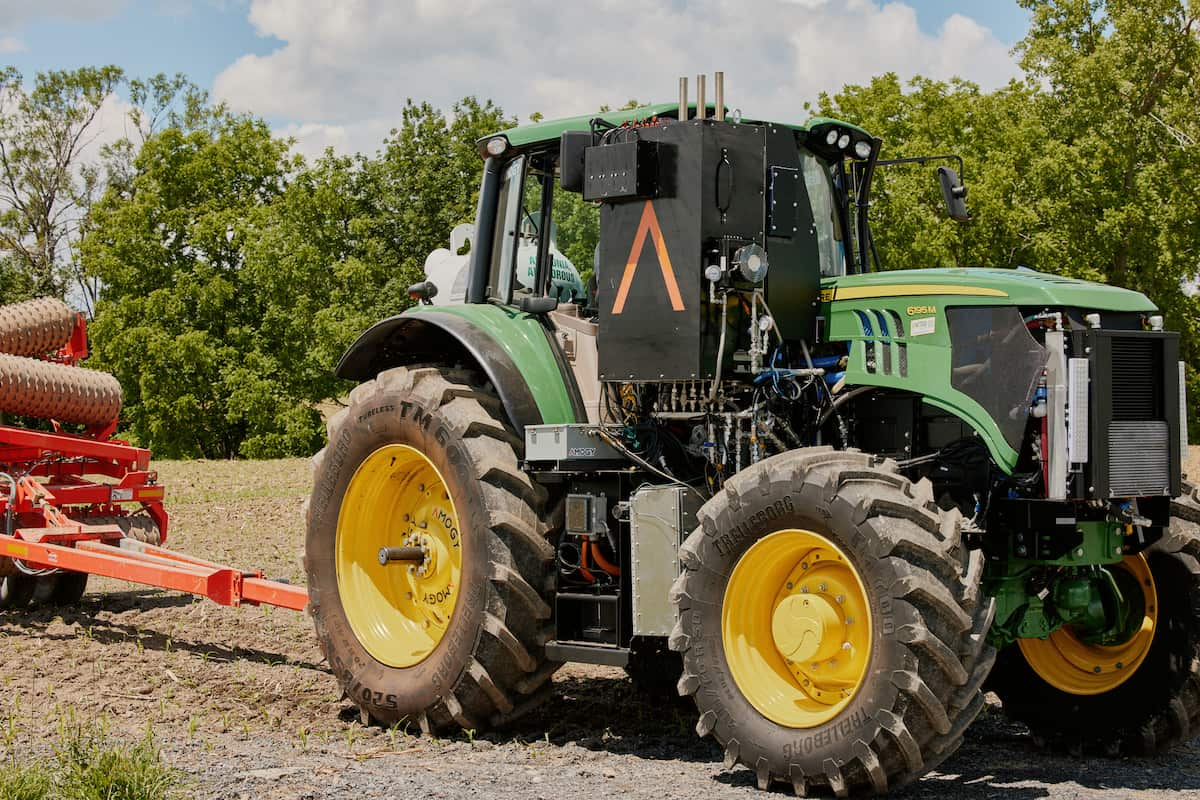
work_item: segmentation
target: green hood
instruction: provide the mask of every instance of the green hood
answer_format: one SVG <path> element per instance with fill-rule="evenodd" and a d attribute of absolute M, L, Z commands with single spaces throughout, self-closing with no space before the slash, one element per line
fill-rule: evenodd
<path fill-rule="evenodd" d="M 1141 293 L 1116 287 L 1023 269 L 955 268 L 884 272 L 827 279 L 824 283 L 825 290 L 836 288 L 835 300 L 863 299 L 872 297 L 929 296 L 959 296 L 979 298 L 994 298 L 997 304 L 1027 306 L 1076 307 L 1088 311 L 1110 311 L 1149 312 L 1157 310 L 1154 304 Z"/>

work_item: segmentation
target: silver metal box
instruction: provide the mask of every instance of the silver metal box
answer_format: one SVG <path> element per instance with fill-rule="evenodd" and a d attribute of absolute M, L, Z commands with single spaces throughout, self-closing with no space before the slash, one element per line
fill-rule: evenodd
<path fill-rule="evenodd" d="M 675 621 L 675 613 L 669 598 L 669 589 L 679 573 L 678 549 L 683 540 L 697 524 L 695 514 L 702 502 L 695 492 L 677 485 L 642 486 L 630 497 L 632 611 L 634 636 L 669 636 Z"/>
<path fill-rule="evenodd" d="M 560 462 L 575 461 L 624 461 L 625 457 L 598 435 L 594 424 L 546 424 L 525 426 L 526 460 L 531 462 L 540 461 Z"/>

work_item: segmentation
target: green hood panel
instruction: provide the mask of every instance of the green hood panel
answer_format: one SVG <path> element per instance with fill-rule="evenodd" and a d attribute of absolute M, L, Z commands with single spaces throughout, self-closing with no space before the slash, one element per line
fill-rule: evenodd
<path fill-rule="evenodd" d="M 1069 307 L 1088 312 L 1152 312 L 1157 309 L 1143 294 L 1130 290 L 1024 270 L 974 269 L 932 269 L 928 270 L 887 272 L 827 279 L 822 282 L 822 313 L 827 321 L 828 339 L 850 344 L 850 357 L 846 372 L 847 386 L 877 386 L 920 394 L 929 404 L 954 414 L 971 425 L 985 441 L 996 463 L 1009 472 L 1015 467 L 1019 455 L 1002 434 L 999 425 L 977 401 L 952 387 L 952 345 L 946 313 L 948 307 L 977 306 L 1012 306 L 1035 310 Z"/>
<path fill-rule="evenodd" d="M 1111 286 L 1022 269 L 955 268 L 884 272 L 827 279 L 822 284 L 827 289 L 836 286 L 836 300 L 924 295 L 938 298 L 941 303 L 948 303 L 947 297 L 956 296 L 955 305 L 985 304 L 998 305 L 1077 307 L 1087 311 L 1151 312 L 1157 310 L 1154 304 L 1141 293 Z"/>

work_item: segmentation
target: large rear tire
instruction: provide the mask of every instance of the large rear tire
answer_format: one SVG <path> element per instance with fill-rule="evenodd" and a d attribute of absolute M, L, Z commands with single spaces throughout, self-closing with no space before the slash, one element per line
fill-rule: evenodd
<path fill-rule="evenodd" d="M 1200 504 L 1189 486 L 1187 494 L 1172 505 L 1171 529 L 1136 560 L 1149 568 L 1142 582 L 1148 588 L 1147 619 L 1154 618 L 1152 641 L 1128 676 L 1103 669 L 1100 674 L 1071 677 L 1064 669 L 1048 670 L 1044 658 L 1031 663 L 1026 652 L 1037 653 L 1050 648 L 1038 642 L 1035 650 L 1013 645 L 1001 652 L 988 687 L 1001 697 L 1005 714 L 1026 724 L 1044 745 L 1059 752 L 1116 756 L 1156 754 L 1200 734 Z M 1096 648 L 1098 659 L 1107 664 L 1116 648 Z M 1108 690 L 1090 694 L 1080 694 L 1103 686 L 1105 678 L 1113 685 Z M 1035 665 L 1047 674 L 1045 679 Z"/>
<path fill-rule="evenodd" d="M 554 580 L 553 549 L 544 537 L 540 518 L 546 492 L 519 469 L 518 454 L 523 444 L 505 421 L 499 401 L 467 372 L 441 368 L 395 368 L 352 391 L 349 405 L 328 422 L 328 444 L 314 459 L 314 487 L 307 509 L 306 565 L 311 610 L 321 648 L 348 696 L 358 705 L 364 718 L 391 724 L 408 718 L 426 732 L 459 728 L 479 730 L 502 723 L 533 706 L 548 690 L 548 681 L 557 664 L 546 661 L 543 647 L 552 635 L 550 596 Z M 377 562 L 382 547 L 420 547 L 430 554 L 420 562 Z"/>
<path fill-rule="evenodd" d="M 831 789 L 838 795 L 891 791 L 920 776 L 952 753 L 984 704 L 980 688 L 995 655 L 984 639 L 994 612 L 994 602 L 980 595 L 981 554 L 961 546 L 959 513 L 939 510 L 928 482 L 913 483 L 867 454 L 812 448 L 772 457 L 734 476 L 699 512 L 700 525 L 681 546 L 682 572 L 671 592 L 679 617 L 669 643 L 685 658 L 679 693 L 693 696 L 699 710 L 698 734 L 712 735 L 724 749 L 727 768 L 741 762 L 755 772 L 760 789 L 788 781 L 798 794 Z"/>

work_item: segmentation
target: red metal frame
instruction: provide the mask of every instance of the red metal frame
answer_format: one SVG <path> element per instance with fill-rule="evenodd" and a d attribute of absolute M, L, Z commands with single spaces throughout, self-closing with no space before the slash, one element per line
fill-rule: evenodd
<path fill-rule="evenodd" d="M 168 531 L 168 518 L 163 506 L 164 488 L 157 483 L 157 473 L 149 469 L 150 451 L 119 440 L 98 440 L 86 434 L 39 431 L 0 425 L 0 469 L 15 478 L 16 486 L 10 488 L 0 479 L 0 515 L 15 517 L 15 527 L 28 528 L 47 527 L 76 529 L 91 518 L 126 515 L 130 504 L 135 510 L 144 509 L 156 524 L 164 541 Z M 56 533 L 36 537 L 61 538 L 65 533 Z"/>
<path fill-rule="evenodd" d="M 66 569 L 201 595 L 224 605 L 265 604 L 301 610 L 308 604 L 305 588 L 265 579 L 261 571 L 245 572 L 123 537 L 122 528 L 107 521 L 141 509 L 149 513 L 164 540 L 169 522 L 163 504 L 165 489 L 157 483 L 157 473 L 149 469 L 150 451 L 118 440 L 98 440 L 86 435 L 31 430 L 0 425 L 0 469 L 13 479 L 12 484 L 0 478 L 0 519 L 7 533 L 0 533 L 0 556 L 16 559 L 29 569 Z M 88 524 L 98 518 L 106 518 L 106 524 Z"/>
<path fill-rule="evenodd" d="M 45 358 L 45 360 L 74 365 L 86 358 L 89 354 L 85 314 L 77 313 L 75 324 L 70 338 L 66 344 L 55 353 Z"/>
<path fill-rule="evenodd" d="M 150 451 L 113 438 L 117 420 L 87 429 L 81 434 L 67 432 L 54 420 L 52 433 L 0 425 L 0 539 L 0 556 L 14 559 L 29 570 L 60 569 L 100 575 L 204 596 L 224 605 L 265 604 L 301 610 L 307 605 L 306 589 L 265 579 L 261 572 L 245 572 L 130 539 L 110 520 L 145 510 L 158 528 L 161 540 L 166 540 L 168 517 L 163 504 L 165 492 L 150 464 Z M 68 343 L 45 360 L 74 366 L 88 355 L 86 322 L 80 313 Z"/>

